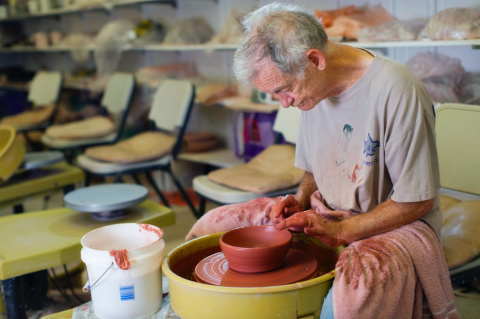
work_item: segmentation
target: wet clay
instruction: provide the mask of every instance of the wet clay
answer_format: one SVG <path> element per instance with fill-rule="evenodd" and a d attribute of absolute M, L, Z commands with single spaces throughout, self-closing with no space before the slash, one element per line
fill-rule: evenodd
<path fill-rule="evenodd" d="M 337 261 L 339 257 L 337 253 L 333 250 L 321 247 L 313 244 L 309 244 L 300 242 L 293 242 L 292 248 L 297 249 L 306 253 L 314 257 L 317 261 L 318 265 L 319 275 L 322 275 L 330 271 L 335 268 Z"/>
<path fill-rule="evenodd" d="M 251 274 L 239 273 L 229 268 L 229 264 L 223 253 L 218 253 L 206 258 L 199 263 L 195 269 L 195 277 L 198 282 L 213 285 L 231 287 L 263 287 L 284 285 L 315 278 L 318 272 L 316 259 L 312 256 L 299 250 L 294 249 L 290 249 L 281 267 L 272 271 Z"/>
<path fill-rule="evenodd" d="M 220 246 L 225 256 L 229 263 L 229 267 L 237 272 L 248 273 L 257 273 L 269 271 L 281 267 L 294 239 L 292 235 L 288 230 L 278 230 L 274 227 L 270 226 L 251 226 L 233 230 L 226 233 L 220 238 Z"/>
<path fill-rule="evenodd" d="M 163 236 L 163 230 L 157 227 L 147 224 L 136 223 L 138 224 L 141 228 L 147 231 L 149 231 L 153 232 L 157 234 L 160 240 Z"/>
<path fill-rule="evenodd" d="M 196 265 L 202 260 L 207 257 L 213 254 L 217 253 L 221 251 L 219 246 L 209 247 L 192 253 L 187 256 L 176 261 L 172 261 L 172 263 L 170 266 L 172 272 L 181 277 L 189 280 L 196 281 L 193 275 L 195 270 Z"/>
<path fill-rule="evenodd" d="M 115 261 L 118 267 L 123 270 L 128 270 L 130 267 L 130 261 L 127 254 L 127 249 L 123 249 L 125 250 L 112 250 L 109 252 L 110 256 L 114 257 L 115 259 Z"/>

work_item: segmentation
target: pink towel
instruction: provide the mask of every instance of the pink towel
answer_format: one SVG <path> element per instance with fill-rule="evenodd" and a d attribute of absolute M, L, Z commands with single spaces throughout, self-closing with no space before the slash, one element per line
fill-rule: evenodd
<path fill-rule="evenodd" d="M 441 246 L 435 234 L 427 224 L 417 221 L 395 230 L 352 243 L 342 252 L 337 263 L 333 294 L 334 314 L 338 318 L 460 318 L 455 308 L 453 292 L 448 271 Z M 246 203 L 218 207 L 204 215 L 192 228 L 186 238 L 187 241 L 198 237 L 217 232 L 229 230 L 244 226 L 259 225 L 273 225 L 270 216 L 271 208 L 278 198 L 267 198 L 263 197 Z M 340 220 L 355 216 L 356 212 L 329 213 L 324 211 L 320 213 L 319 202 L 326 204 L 318 191 L 311 195 L 311 209 L 325 217 Z"/>
<path fill-rule="evenodd" d="M 335 317 L 344 319 L 353 318 L 460 318 L 454 304 L 454 297 L 448 270 L 440 243 L 432 229 L 422 221 L 416 221 L 392 231 L 351 243 L 341 254 L 336 265 L 336 276 L 334 280 L 333 299 L 334 313 Z M 312 210 L 325 217 L 340 220 L 352 217 L 359 213 L 353 212 L 334 212 L 330 213 L 324 210 L 320 213 L 319 202 L 326 204 L 318 191 L 311 195 Z"/>
<path fill-rule="evenodd" d="M 218 232 L 231 230 L 242 226 L 267 225 L 275 225 L 271 222 L 270 215 L 272 205 L 276 202 L 276 198 L 272 198 L 262 197 L 245 203 L 228 205 L 219 207 L 210 211 L 200 218 L 192 228 L 186 237 L 186 241 L 209 234 Z"/>

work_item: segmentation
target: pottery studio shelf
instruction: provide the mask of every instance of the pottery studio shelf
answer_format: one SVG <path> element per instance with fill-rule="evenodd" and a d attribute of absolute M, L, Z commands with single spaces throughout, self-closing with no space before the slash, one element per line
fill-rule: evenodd
<path fill-rule="evenodd" d="M 136 5 L 152 3 L 153 4 L 170 4 L 176 6 L 177 0 L 120 0 L 118 1 L 107 1 L 103 3 L 93 3 L 89 4 L 87 3 L 80 5 L 74 5 L 66 7 L 52 9 L 46 12 L 42 12 L 23 14 L 16 15 L 0 19 L 0 22 L 9 21 L 23 20 L 27 19 L 48 17 L 64 15 L 65 14 L 80 13 L 88 11 L 110 11 L 116 7 Z M 216 1 L 214 0 L 186 0 L 189 1 Z"/>
<path fill-rule="evenodd" d="M 474 39 L 472 40 L 430 41 L 403 41 L 381 42 L 340 42 L 343 44 L 347 44 L 354 47 L 373 48 L 426 47 L 459 46 L 469 46 L 473 49 L 480 49 L 480 39 Z M 232 51 L 238 48 L 238 44 L 207 44 L 185 45 L 146 44 L 140 45 L 132 45 L 125 48 L 124 51 L 162 51 L 166 52 L 179 51 Z M 0 53 L 41 52 L 47 53 L 50 52 L 68 52 L 72 49 L 68 47 L 55 47 L 37 48 L 29 46 L 22 47 L 0 48 Z M 90 51 L 94 51 L 94 47 L 93 46 L 86 48 Z"/>

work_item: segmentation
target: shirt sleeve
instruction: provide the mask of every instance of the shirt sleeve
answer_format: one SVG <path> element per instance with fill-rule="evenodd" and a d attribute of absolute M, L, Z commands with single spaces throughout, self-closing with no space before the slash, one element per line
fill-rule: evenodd
<path fill-rule="evenodd" d="M 308 130 L 308 123 L 305 117 L 307 112 L 302 111 L 300 118 L 299 128 L 297 138 L 296 150 L 295 167 L 299 168 L 308 172 L 313 173 L 311 165 L 311 156 L 310 158 L 311 149 L 309 148 L 307 136 Z"/>
<path fill-rule="evenodd" d="M 394 114 L 389 115 L 392 119 L 385 149 L 385 162 L 393 184 L 393 192 L 391 199 L 397 202 L 417 202 L 431 199 L 435 197 L 436 192 L 440 187 L 439 168 L 435 137 L 435 117 L 432 103 L 422 84 L 412 84 L 410 92 L 404 92 L 405 94 L 399 101 Z"/>

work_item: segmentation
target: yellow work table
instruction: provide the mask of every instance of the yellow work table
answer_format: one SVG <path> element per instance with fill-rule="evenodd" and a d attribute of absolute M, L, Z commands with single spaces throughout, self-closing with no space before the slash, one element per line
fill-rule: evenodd
<path fill-rule="evenodd" d="M 84 174 L 82 170 L 77 167 L 70 165 L 65 162 L 62 162 L 42 168 L 33 170 L 20 170 L 13 175 L 8 181 L 0 184 L 0 207 L 20 205 L 26 197 L 38 195 L 57 190 L 63 189 L 67 192 L 74 189 L 74 185 L 84 181 Z M 15 212 L 21 212 L 17 208 Z"/>
<path fill-rule="evenodd" d="M 172 210 L 159 204 L 147 200 L 142 203 L 127 210 L 129 214 L 121 219 L 107 222 L 94 220 L 90 213 L 80 213 L 67 208 L 62 208 L 5 216 L 0 218 L 0 278 L 3 288 L 7 285 L 15 290 L 15 280 L 20 276 L 62 265 L 80 258 L 81 245 L 80 240 L 85 234 L 94 229 L 112 224 L 123 223 L 147 223 L 163 228 L 175 224 L 175 217 Z M 9 304 L 15 304 L 19 300 L 6 300 L 7 314 L 9 310 Z M 21 318 L 21 316 L 9 315 L 8 318 Z M 20 310 L 24 311 L 24 307 L 20 304 Z"/>
<path fill-rule="evenodd" d="M 71 319 L 73 314 L 73 309 L 71 309 L 58 313 L 50 315 L 48 315 L 42 318 L 43 319 Z"/>

